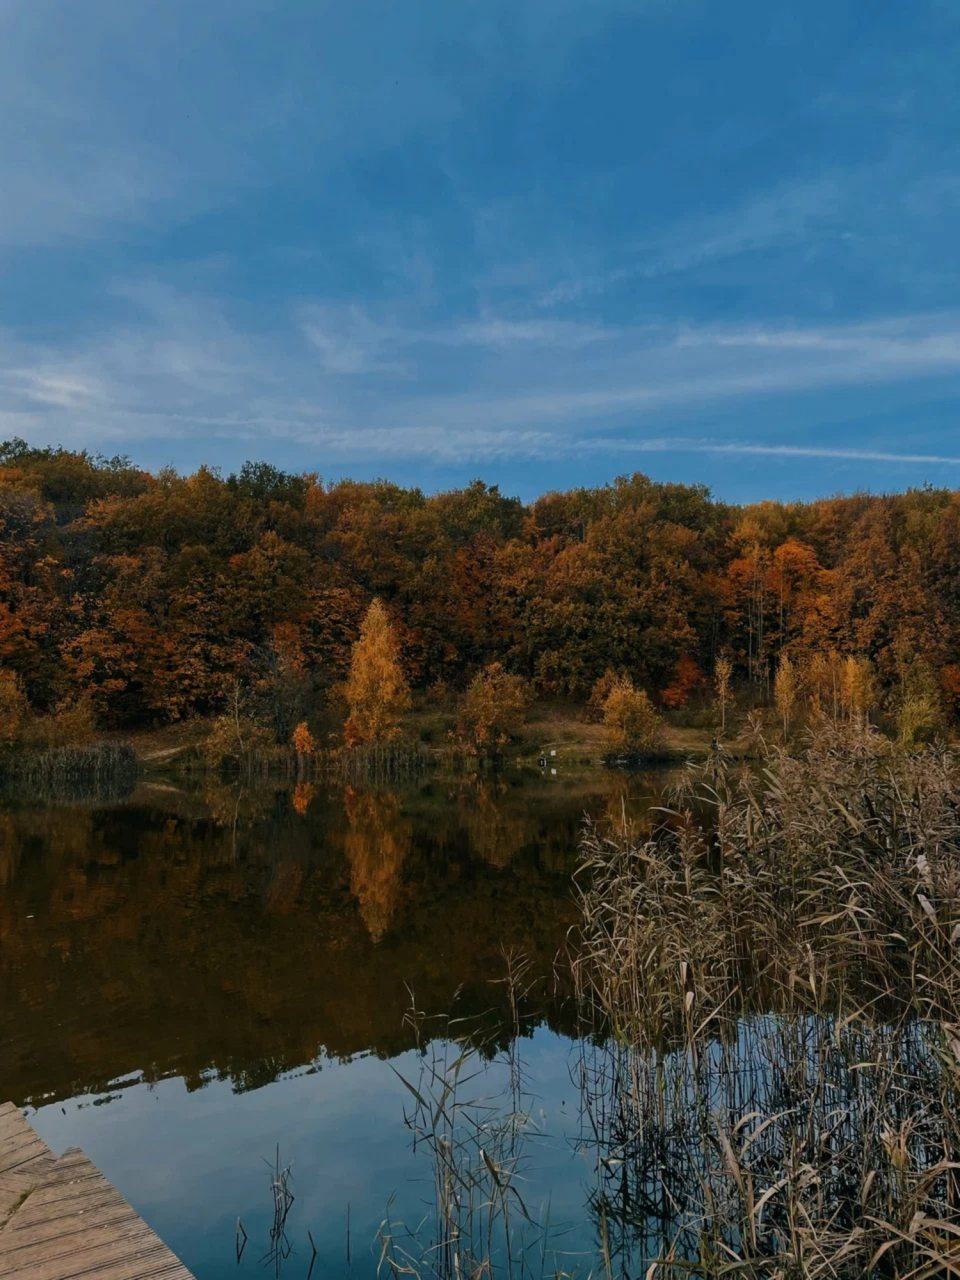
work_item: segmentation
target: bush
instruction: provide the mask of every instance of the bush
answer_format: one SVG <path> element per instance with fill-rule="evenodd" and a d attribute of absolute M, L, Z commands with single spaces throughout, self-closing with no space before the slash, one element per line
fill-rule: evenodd
<path fill-rule="evenodd" d="M 901 744 L 908 747 L 932 742 L 942 726 L 941 708 L 936 700 L 927 693 L 908 694 L 900 704 L 897 715 L 898 738 Z"/>
<path fill-rule="evenodd" d="M 621 677 L 614 682 L 603 704 L 603 721 L 607 746 L 611 754 L 634 756 L 648 755 L 656 752 L 662 743 L 662 721 L 644 690 L 636 688 L 629 677 Z"/>
<path fill-rule="evenodd" d="M 276 751 L 272 732 L 249 716 L 227 714 L 214 719 L 211 731 L 201 746 L 201 754 L 206 764 L 212 768 L 250 768 L 254 761 Z"/>
<path fill-rule="evenodd" d="M 512 738 L 519 734 L 530 699 L 529 687 L 521 677 L 507 673 L 500 663 L 493 663 L 482 670 L 472 680 L 465 694 L 460 708 L 459 723 L 460 732 L 478 754 L 495 754 Z"/>
<path fill-rule="evenodd" d="M 74 698 L 61 701 L 52 713 L 23 720 L 20 737 L 23 745 L 34 749 L 51 749 L 86 746 L 94 741 L 97 735 L 96 720 L 91 693 L 85 692 Z"/>

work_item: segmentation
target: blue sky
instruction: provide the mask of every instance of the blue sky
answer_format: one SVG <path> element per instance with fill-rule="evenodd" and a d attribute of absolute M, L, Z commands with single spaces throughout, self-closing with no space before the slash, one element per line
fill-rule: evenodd
<path fill-rule="evenodd" d="M 641 469 L 658 478 L 704 482 L 730 501 L 960 482 L 960 253 L 960 6 L 948 0 L 892 5 L 812 0 L 477 0 L 0 0 L 0 436 L 129 455 L 143 465 L 235 467 L 248 456 L 327 476 L 387 477 L 433 490 L 481 476 L 523 496 Z"/>

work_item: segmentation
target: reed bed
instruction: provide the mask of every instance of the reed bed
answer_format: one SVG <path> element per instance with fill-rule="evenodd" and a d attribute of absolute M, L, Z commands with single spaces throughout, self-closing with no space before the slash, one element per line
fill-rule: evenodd
<path fill-rule="evenodd" d="M 759 765 L 749 770 L 720 757 L 688 775 L 651 838 L 587 831 L 579 892 L 584 915 L 573 958 L 586 1034 L 579 1066 L 585 1144 L 593 1152 L 596 1178 L 589 1200 L 612 1267 L 625 1275 L 771 1277 L 928 1277 L 960 1274 L 960 781 L 953 758 L 938 749 L 905 756 L 863 726 L 839 732 L 822 726 L 795 755 L 760 743 Z"/>
<path fill-rule="evenodd" d="M 417 743 L 389 743 L 335 749 L 322 754 L 318 762 L 319 769 L 327 776 L 343 782 L 393 783 L 419 779 L 437 764 L 437 756 Z"/>
<path fill-rule="evenodd" d="M 399 742 L 358 746 L 351 748 L 339 747 L 321 748 L 305 753 L 298 753 L 289 746 L 262 747 L 226 756 L 218 751 L 208 752 L 205 762 L 207 767 L 226 774 L 265 779 L 292 779 L 298 781 L 332 781 L 340 783 L 400 783 L 420 778 L 446 758 L 441 752 L 427 750 L 418 743 Z"/>
<path fill-rule="evenodd" d="M 0 786 L 20 796 L 29 796 L 32 801 L 68 803 L 83 800 L 109 801 L 123 799 L 135 787 L 139 772 L 137 757 L 131 745 L 120 742 L 101 742 L 88 745 L 76 745 L 10 752 L 0 755 Z"/>

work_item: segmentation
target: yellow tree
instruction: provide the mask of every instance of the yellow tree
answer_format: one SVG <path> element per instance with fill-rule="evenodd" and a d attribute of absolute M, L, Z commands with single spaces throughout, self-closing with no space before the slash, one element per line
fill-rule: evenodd
<path fill-rule="evenodd" d="M 349 674 L 345 686 L 345 694 L 349 712 L 344 729 L 347 746 L 388 742 L 398 735 L 400 718 L 410 705 L 409 687 L 400 665 L 397 642 L 385 608 L 379 598 L 372 601 L 362 625 L 359 637 L 353 647 Z"/>
<path fill-rule="evenodd" d="M 529 691 L 526 684 L 520 677 L 507 673 L 499 662 L 486 667 L 473 678 L 464 696 L 460 711 L 460 729 L 478 754 L 489 753 L 494 754 L 520 731 L 529 700 Z"/>
<path fill-rule="evenodd" d="M 842 706 L 842 691 L 844 661 L 834 649 L 815 651 L 806 663 L 803 682 L 806 689 L 809 708 L 815 718 L 822 716 L 830 718 L 835 722 L 839 719 Z"/>
<path fill-rule="evenodd" d="M 610 750 L 619 754 L 634 756 L 648 755 L 656 751 L 661 742 L 662 723 L 645 690 L 635 687 L 630 677 L 621 677 L 614 682 L 603 705 L 603 721 L 607 745 Z"/>
<path fill-rule="evenodd" d="M 790 725 L 798 695 L 798 682 L 796 669 L 788 654 L 784 652 L 780 658 L 775 677 L 774 690 L 775 702 L 782 720 L 784 740 L 789 736 Z"/>
<path fill-rule="evenodd" d="M 717 702 L 719 706 L 721 718 L 721 733 L 725 733 L 726 709 L 731 693 L 732 663 L 728 657 L 721 655 L 716 660 L 714 671 L 714 684 Z"/>
<path fill-rule="evenodd" d="M 852 721 L 861 721 L 866 719 L 875 702 L 876 693 L 872 667 L 867 658 L 848 656 L 844 662 L 841 674 L 841 686 L 843 706 L 848 719 Z"/>

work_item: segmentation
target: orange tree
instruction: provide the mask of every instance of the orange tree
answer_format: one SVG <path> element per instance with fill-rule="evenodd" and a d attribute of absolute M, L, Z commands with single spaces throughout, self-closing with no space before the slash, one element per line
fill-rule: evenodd
<path fill-rule="evenodd" d="M 349 713 L 343 729 L 347 746 L 387 742 L 397 737 L 400 731 L 400 719 L 410 705 L 409 687 L 400 663 L 396 638 L 385 607 L 379 598 L 375 598 L 370 605 L 361 627 L 360 636 L 353 647 L 349 674 L 345 686 L 345 694 Z"/>

